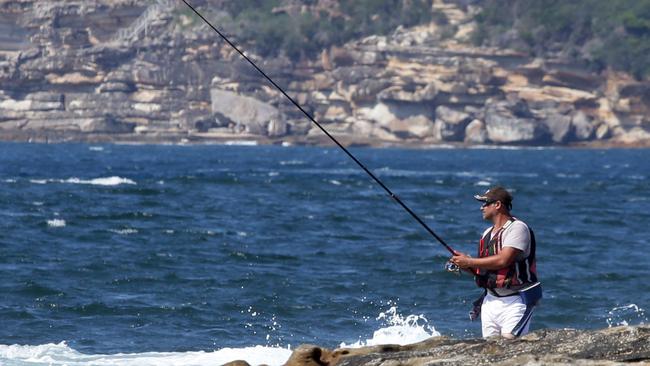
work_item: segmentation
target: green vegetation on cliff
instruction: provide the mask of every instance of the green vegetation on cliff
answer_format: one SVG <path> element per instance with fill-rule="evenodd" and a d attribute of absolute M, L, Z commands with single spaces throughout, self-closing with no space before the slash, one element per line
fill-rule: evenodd
<path fill-rule="evenodd" d="M 639 78 L 650 78 L 650 0 L 584 0 L 580 1 L 548 0 L 485 0 L 479 3 L 483 9 L 477 17 L 478 28 L 474 35 L 474 39 L 477 44 L 487 44 L 495 46 L 513 47 L 513 43 L 520 49 L 539 56 L 549 56 L 558 55 L 587 63 L 598 70 L 608 67 L 629 72 Z"/>
<path fill-rule="evenodd" d="M 329 1 L 308 0 L 297 2 L 278 0 L 239 0 L 223 2 L 223 9 L 230 14 L 232 26 L 240 41 L 252 44 L 261 55 L 265 56 L 283 53 L 295 60 L 303 56 L 312 57 L 323 49 L 335 45 L 339 45 L 349 40 L 375 34 L 387 34 L 399 26 L 410 26 L 429 22 L 432 18 L 431 6 L 432 0 L 351 0 Z"/>
<path fill-rule="evenodd" d="M 462 8 L 471 3 L 480 8 L 476 19 L 478 26 L 472 38 L 476 44 L 518 49 L 540 57 L 559 57 L 581 62 L 596 70 L 611 68 L 628 72 L 640 79 L 650 77 L 650 0 L 585 0 L 577 1 L 555 0 L 445 0 Z M 448 21 L 442 12 L 433 10 L 431 0 L 205 0 L 205 12 L 216 11 L 225 14 L 217 24 L 229 33 L 236 34 L 238 42 L 246 44 L 262 56 L 286 55 L 295 60 L 305 57 L 312 58 L 323 49 L 367 36 L 388 34 L 400 26 L 408 27 L 433 21 L 444 24 Z"/>

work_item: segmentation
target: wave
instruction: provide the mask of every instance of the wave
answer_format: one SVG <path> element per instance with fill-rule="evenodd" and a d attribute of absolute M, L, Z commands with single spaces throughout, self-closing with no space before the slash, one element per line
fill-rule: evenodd
<path fill-rule="evenodd" d="M 84 354 L 69 347 L 64 341 L 58 344 L 28 345 L 0 345 L 0 364 L 23 365 L 50 365 L 54 366 L 73 365 L 99 365 L 134 366 L 193 365 L 219 365 L 235 360 L 243 360 L 253 365 L 266 364 L 270 366 L 279 366 L 285 363 L 291 353 L 290 349 L 275 347 L 258 346 L 243 348 L 228 348 L 212 351 L 180 352 L 153 352 L 126 354 Z"/>
<path fill-rule="evenodd" d="M 52 220 L 47 220 L 47 225 L 50 227 L 65 227 L 66 225 L 66 221 L 62 219 L 50 219 Z"/>
<path fill-rule="evenodd" d="M 304 165 L 305 163 L 304 161 L 295 159 L 293 160 L 280 161 L 280 165 Z"/>
<path fill-rule="evenodd" d="M 109 177 L 103 177 L 86 180 L 75 177 L 72 177 L 64 180 L 62 179 L 30 179 L 30 182 L 36 184 L 58 183 L 75 184 L 95 185 L 104 186 L 115 186 L 125 184 L 135 185 L 137 183 L 131 179 L 115 176 Z"/>
<path fill-rule="evenodd" d="M 409 315 L 405 317 L 399 314 L 396 306 L 392 306 L 386 312 L 381 312 L 376 319 L 385 322 L 385 326 L 374 332 L 372 338 L 361 340 L 351 344 L 341 343 L 339 347 L 346 348 L 357 348 L 385 344 L 394 344 L 405 345 L 420 342 L 432 337 L 440 336 L 433 326 L 428 324 L 428 321 L 424 315 Z"/>
<path fill-rule="evenodd" d="M 29 345 L 0 345 L 0 365 L 9 364 L 19 366 L 36 365 L 69 366 L 90 364 L 99 366 L 106 365 L 126 366 L 201 365 L 220 365 L 236 360 L 243 360 L 252 365 L 265 364 L 271 366 L 281 366 L 288 360 L 292 352 L 290 346 L 284 348 L 280 346 L 256 346 L 237 348 L 224 348 L 213 351 L 173 352 L 148 352 L 127 354 L 123 353 L 113 354 L 86 354 L 79 352 L 68 346 L 65 341 L 57 344 Z M 429 338 L 440 335 L 423 315 L 409 315 L 405 317 L 398 313 L 397 306 L 392 306 L 386 312 L 381 312 L 376 319 L 383 323 L 381 328 L 374 332 L 372 338 L 355 342 L 351 344 L 341 343 L 339 347 L 352 348 L 357 348 L 382 344 L 396 344 L 403 345 L 419 342 Z"/>
<path fill-rule="evenodd" d="M 231 146 L 257 146 L 259 142 L 252 140 L 229 140 L 224 142 L 224 145 Z"/>
<path fill-rule="evenodd" d="M 485 145 L 479 144 L 477 145 L 472 145 L 467 147 L 468 149 L 479 150 L 533 150 L 537 151 L 544 150 L 555 150 L 559 147 L 549 146 L 532 146 L 510 145 Z"/>
<path fill-rule="evenodd" d="M 628 305 L 618 306 L 613 308 L 608 312 L 606 320 L 608 327 L 617 326 L 626 326 L 630 324 L 637 324 L 635 323 L 645 324 L 648 320 L 644 309 L 633 303 Z"/>
<path fill-rule="evenodd" d="M 122 229 L 109 229 L 108 231 L 121 235 L 137 234 L 139 232 L 137 229 L 131 228 L 126 228 Z"/>

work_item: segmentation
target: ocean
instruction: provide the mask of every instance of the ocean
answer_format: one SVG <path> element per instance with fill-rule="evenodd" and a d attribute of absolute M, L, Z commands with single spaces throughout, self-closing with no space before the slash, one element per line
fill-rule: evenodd
<path fill-rule="evenodd" d="M 330 348 L 388 343 L 409 343 L 440 335 L 461 338 L 480 337 L 480 323 L 468 320 L 471 303 L 480 293 L 470 276 L 450 274 L 443 269 L 449 253 L 336 147 L 117 145 L 0 143 L 0 365 L 215 365 L 242 358 L 252 364 L 282 365 L 297 346 L 306 342 Z M 538 271 L 544 287 L 544 298 L 534 316 L 531 330 L 550 328 L 588 329 L 647 323 L 650 304 L 648 233 L 650 222 L 650 152 L 644 149 L 482 148 L 397 149 L 354 148 L 350 150 L 427 223 L 456 250 L 474 254 L 480 233 L 489 225 L 480 218 L 479 203 L 471 197 L 498 183 L 514 191 L 514 214 L 535 229 L 538 246 Z"/>

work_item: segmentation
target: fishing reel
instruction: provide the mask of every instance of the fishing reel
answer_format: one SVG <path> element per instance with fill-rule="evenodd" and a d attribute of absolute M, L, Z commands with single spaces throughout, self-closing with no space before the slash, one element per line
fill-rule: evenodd
<path fill-rule="evenodd" d="M 460 275 L 460 270 L 459 266 L 452 262 L 451 261 L 447 261 L 444 266 L 445 270 L 448 272 Z"/>

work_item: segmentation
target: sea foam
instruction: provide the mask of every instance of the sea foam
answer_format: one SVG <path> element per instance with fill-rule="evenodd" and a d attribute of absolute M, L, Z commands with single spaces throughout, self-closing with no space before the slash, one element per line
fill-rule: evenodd
<path fill-rule="evenodd" d="M 23 365 L 46 365 L 59 366 L 68 365 L 72 366 L 77 365 L 155 366 L 176 365 L 217 365 L 236 360 L 243 360 L 252 365 L 266 364 L 270 366 L 281 366 L 288 360 L 292 353 L 291 347 L 284 348 L 277 346 L 256 346 L 237 348 L 223 348 L 213 351 L 177 352 L 156 352 L 105 354 L 86 354 L 79 352 L 68 346 L 65 342 L 55 344 L 31 345 L 0 345 L 0 364 Z M 392 306 L 386 312 L 381 312 L 376 319 L 383 323 L 382 327 L 373 333 L 372 338 L 355 342 L 351 344 L 341 343 L 339 347 L 354 348 L 383 344 L 397 344 L 404 345 L 419 342 L 429 338 L 440 335 L 423 315 L 413 315 L 403 316 L 397 312 L 397 306 Z"/>
<path fill-rule="evenodd" d="M 351 344 L 341 343 L 339 347 L 346 348 L 355 348 L 385 344 L 394 344 L 405 345 L 419 342 L 435 336 L 440 336 L 440 333 L 436 331 L 434 327 L 428 324 L 428 320 L 422 315 L 409 315 L 405 317 L 398 313 L 396 306 L 392 306 L 386 312 L 381 312 L 376 319 L 384 322 L 386 326 L 374 332 L 372 338 L 364 340 L 360 340 Z"/>
<path fill-rule="evenodd" d="M 52 220 L 47 220 L 47 223 L 49 227 L 65 227 L 66 225 L 66 224 L 65 220 L 59 219 L 50 219 Z"/>
<path fill-rule="evenodd" d="M 62 182 L 65 182 L 63 183 L 82 184 L 96 185 L 107 186 L 114 186 L 122 184 L 129 184 L 134 185 L 136 184 L 133 180 L 116 176 L 109 177 L 105 177 L 86 180 L 81 179 L 77 178 L 70 178 Z"/>
<path fill-rule="evenodd" d="M 157 366 L 170 365 L 219 365 L 235 360 L 243 360 L 253 365 L 266 364 L 270 366 L 279 366 L 285 363 L 291 354 L 291 350 L 282 348 L 259 346 L 243 348 L 225 348 L 214 351 L 180 352 L 152 352 L 125 354 L 83 354 L 69 347 L 65 342 L 55 344 L 46 344 L 33 346 L 25 345 L 0 345 L 0 364 L 23 365 L 50 365 L 54 366 L 75 365 Z"/>
<path fill-rule="evenodd" d="M 58 183 L 77 184 L 91 185 L 108 186 L 115 186 L 125 184 L 135 185 L 137 183 L 130 179 L 117 176 L 113 176 L 109 177 L 103 177 L 91 179 L 81 179 L 76 177 L 72 177 L 67 179 L 31 179 L 30 182 L 36 184 Z"/>

